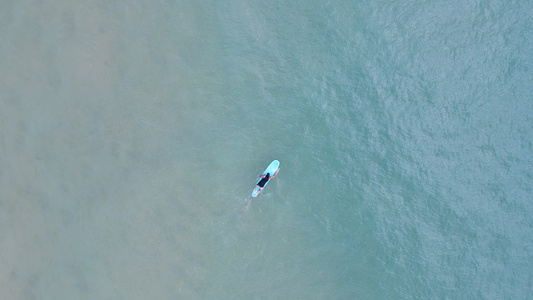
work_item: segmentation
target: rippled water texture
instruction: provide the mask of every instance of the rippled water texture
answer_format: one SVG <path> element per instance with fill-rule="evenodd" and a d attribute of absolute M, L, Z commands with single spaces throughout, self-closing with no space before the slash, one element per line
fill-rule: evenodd
<path fill-rule="evenodd" d="M 533 113 L 533 2 L 529 1 L 101 1 L 6 1 L 0 2 L 0 299 L 529 299 L 533 293 L 532 117 Z M 246 214 L 242 211 L 259 175 L 274 158 L 281 162 L 281 171 L 252 203 Z"/>

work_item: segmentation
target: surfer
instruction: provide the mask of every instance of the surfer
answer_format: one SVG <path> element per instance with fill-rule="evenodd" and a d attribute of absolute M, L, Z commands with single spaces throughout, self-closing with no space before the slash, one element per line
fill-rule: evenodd
<path fill-rule="evenodd" d="M 258 195 L 271 179 L 275 177 L 278 173 L 280 169 L 279 166 L 279 161 L 275 160 L 274 160 L 265 171 L 260 177 L 261 179 L 257 181 L 256 185 L 252 193 L 252 194 L 247 200 L 249 199 L 248 203 L 243 209 L 243 211 L 247 211 L 251 203 L 252 199 Z M 275 174 L 272 176 L 269 175 L 275 170 L 276 170 Z"/>
<path fill-rule="evenodd" d="M 259 177 L 263 178 L 259 181 L 257 185 L 262 188 L 263 188 L 266 183 L 270 180 L 270 173 L 265 174 L 267 175 L 262 175 Z"/>
<path fill-rule="evenodd" d="M 276 176 L 279 171 L 279 169 L 278 169 L 275 174 L 271 177 L 270 178 L 270 173 L 267 173 L 266 175 L 262 175 L 259 177 L 263 178 L 256 184 L 262 189 L 268 181 Z"/>

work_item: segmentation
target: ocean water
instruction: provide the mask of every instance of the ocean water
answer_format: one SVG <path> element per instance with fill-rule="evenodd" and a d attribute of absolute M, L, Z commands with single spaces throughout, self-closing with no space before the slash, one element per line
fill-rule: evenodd
<path fill-rule="evenodd" d="M 60 1 L 4 0 L 0 4 L 0 299 L 533 299 L 533 1 L 374 1 Z M 258 176 L 274 158 L 281 161 L 281 172 L 252 203 L 247 213 L 242 210 Z"/>

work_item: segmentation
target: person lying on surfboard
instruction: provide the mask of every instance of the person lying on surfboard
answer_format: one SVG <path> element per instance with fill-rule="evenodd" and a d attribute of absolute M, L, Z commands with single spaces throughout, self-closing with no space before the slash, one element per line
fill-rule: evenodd
<path fill-rule="evenodd" d="M 279 169 L 278 169 L 275 174 L 271 177 L 270 178 L 270 173 L 265 174 L 267 175 L 262 175 L 259 177 L 263 178 L 258 182 L 257 186 L 261 187 L 260 188 L 259 192 L 261 191 L 264 186 L 268 181 L 276 176 L 279 171 Z"/>
<path fill-rule="evenodd" d="M 253 190 L 252 193 L 247 200 L 249 200 L 247 205 L 243 208 L 243 211 L 247 211 L 250 205 L 253 198 L 257 196 L 268 183 L 269 181 L 277 175 L 280 169 L 279 166 L 279 160 L 275 160 L 271 162 L 271 163 L 263 173 L 264 174 L 260 175 L 260 179 L 257 181 L 256 185 Z M 271 178 L 270 174 L 270 172 L 274 172 L 275 169 L 275 173 Z"/>

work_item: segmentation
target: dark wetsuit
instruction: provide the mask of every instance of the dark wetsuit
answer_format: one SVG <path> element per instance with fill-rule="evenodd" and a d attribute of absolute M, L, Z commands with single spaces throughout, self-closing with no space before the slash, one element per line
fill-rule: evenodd
<path fill-rule="evenodd" d="M 260 180 L 257 185 L 262 188 L 269 180 L 271 178 L 267 175 L 265 175 L 265 177 Z"/>

